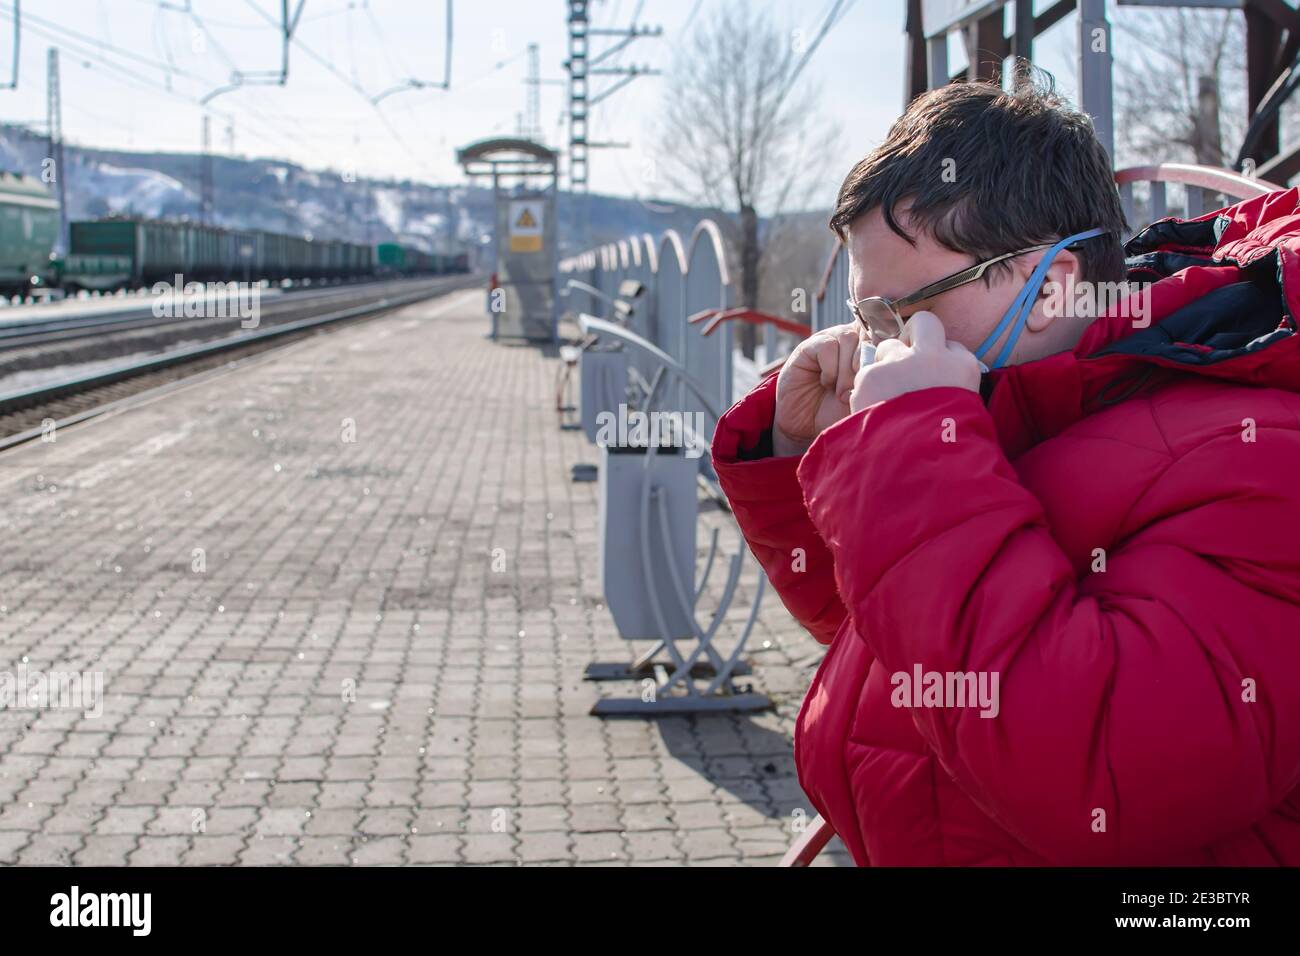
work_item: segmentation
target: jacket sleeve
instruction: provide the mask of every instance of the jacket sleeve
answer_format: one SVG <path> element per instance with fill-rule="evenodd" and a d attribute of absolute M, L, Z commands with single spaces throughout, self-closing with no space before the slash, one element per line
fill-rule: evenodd
<path fill-rule="evenodd" d="M 1171 457 L 1151 492 L 1166 516 L 1140 534 L 1117 533 L 1104 573 L 1077 572 L 1047 528 L 1042 505 L 1021 483 L 997 442 L 992 419 L 976 394 L 961 389 L 939 388 L 909 393 L 864 409 L 823 432 L 799 466 L 811 516 L 841 569 L 840 590 L 859 632 L 898 690 L 908 685 L 897 674 L 977 674 L 997 675 L 996 708 L 927 706 L 899 697 L 942 765 L 974 802 L 1027 847 L 1056 864 L 1123 864 L 1175 859 L 1256 824 L 1300 783 L 1300 652 L 1296 639 L 1299 560 L 1285 555 L 1300 529 L 1293 488 L 1224 486 L 1206 475 L 1258 475 L 1261 469 L 1229 456 L 1257 453 L 1237 435 L 1198 450 L 1199 463 Z M 1300 470 L 1300 438 L 1293 430 L 1280 439 L 1279 475 Z"/>
<path fill-rule="evenodd" d="M 846 614 L 838 595 L 830 552 L 810 521 L 797 475 L 798 457 L 764 457 L 746 460 L 746 452 L 761 445 L 772 426 L 775 407 L 776 375 L 770 376 L 720 418 L 712 444 L 714 470 L 748 544 L 789 612 L 822 644 L 830 643 Z"/>

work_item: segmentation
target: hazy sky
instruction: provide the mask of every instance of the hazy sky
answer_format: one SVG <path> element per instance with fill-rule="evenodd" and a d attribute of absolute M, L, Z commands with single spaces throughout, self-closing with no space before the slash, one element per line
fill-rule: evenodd
<path fill-rule="evenodd" d="M 236 155 L 285 158 L 312 167 L 355 168 L 360 175 L 460 182 L 454 149 L 487 135 L 513 134 L 525 105 L 526 46 L 537 42 L 543 81 L 565 80 L 567 4 L 561 0 L 455 0 L 452 91 L 424 90 L 394 94 L 375 108 L 369 98 L 411 77 L 440 81 L 445 66 L 444 0 L 306 0 L 285 86 L 251 85 L 219 96 L 211 102 L 213 150 L 228 153 L 230 127 Z M 196 151 L 201 139 L 202 97 L 226 84 L 232 71 L 278 72 L 280 0 L 22 0 L 23 30 L 19 87 L 0 92 L 0 119 L 45 125 L 46 53 L 52 44 L 61 48 L 64 131 L 69 142 L 103 147 Z M 844 170 L 883 136 L 902 106 L 903 0 L 857 0 L 810 60 L 804 76 L 820 86 L 825 109 L 841 122 Z M 652 157 L 649 123 L 664 101 L 664 78 L 643 76 L 592 110 L 591 139 L 629 142 L 632 148 L 591 151 L 591 190 L 638 196 L 638 174 Z M 663 38 L 641 38 L 609 62 L 671 68 L 673 46 L 721 0 L 596 0 L 590 5 L 593 27 L 626 27 L 640 6 L 639 25 L 664 27 Z M 768 9 L 785 29 L 815 35 L 832 0 L 749 0 Z M 541 128 L 551 146 L 566 143 L 566 86 L 549 82 L 541 87 Z M 1063 68 L 1062 86 L 1071 87 L 1067 58 L 1073 15 L 1039 42 L 1044 66 Z M 12 0 L 0 0 L 0 74 L 8 74 Z M 819 199 L 827 203 L 839 182 L 829 182 Z M 593 56 L 613 41 L 593 37 Z M 592 80 L 593 94 L 607 81 Z"/>

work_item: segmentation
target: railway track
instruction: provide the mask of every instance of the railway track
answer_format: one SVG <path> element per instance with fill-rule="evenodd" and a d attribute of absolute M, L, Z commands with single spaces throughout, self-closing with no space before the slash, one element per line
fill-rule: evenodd
<path fill-rule="evenodd" d="M 0 381 L 23 372 L 38 373 L 49 368 L 101 363 L 108 359 L 134 357 L 231 335 L 239 331 L 241 320 L 235 313 L 238 302 L 206 299 L 206 316 L 153 315 L 151 299 L 144 299 L 138 306 L 99 314 L 54 317 L 0 323 Z M 316 314 L 331 302 L 340 309 L 388 295 L 397 295 L 437 279 L 403 279 L 270 295 L 258 303 L 259 328 Z M 190 304 L 203 300 L 187 299 Z"/>
<path fill-rule="evenodd" d="M 346 323 L 373 318 L 428 298 L 477 285 L 482 279 L 472 275 L 459 275 L 424 281 L 410 280 L 371 289 L 356 302 L 355 297 L 314 296 L 312 302 L 295 301 L 291 310 L 278 310 L 272 315 L 263 315 L 259 329 L 169 349 L 84 374 L 76 374 L 34 387 L 0 393 L 0 450 L 41 437 L 51 420 L 59 427 L 91 418 L 130 398 L 227 365 L 279 345 Z"/>
<path fill-rule="evenodd" d="M 6 320 L 0 312 L 0 350 L 59 342 L 130 329 L 156 328 L 195 322 L 195 317 L 177 316 L 157 316 L 153 314 L 152 298 L 132 295 L 124 301 L 139 304 L 134 307 L 115 308 L 96 314 L 14 320 Z M 296 291 L 282 292 L 274 287 L 264 290 L 263 311 L 269 315 L 281 310 L 319 303 L 322 299 L 355 297 L 362 292 L 382 286 L 400 286 L 400 282 L 383 282 L 338 284 Z M 118 305 L 123 301 L 112 296 L 99 300 L 86 300 L 92 309 L 103 303 Z"/>

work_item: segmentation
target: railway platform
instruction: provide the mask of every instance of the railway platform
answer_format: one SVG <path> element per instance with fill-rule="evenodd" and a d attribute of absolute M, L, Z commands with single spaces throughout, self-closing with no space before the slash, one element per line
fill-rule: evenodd
<path fill-rule="evenodd" d="M 793 721 L 820 650 L 775 600 L 765 603 L 748 647 L 754 685 L 776 703 L 770 713 L 608 720 L 588 715 L 592 702 L 613 688 L 581 680 L 588 661 L 629 656 L 601 602 L 597 568 L 596 484 L 571 482 L 571 467 L 592 457 L 582 434 L 559 429 L 554 408 L 555 359 L 537 348 L 487 342 L 480 290 L 454 293 L 259 355 L 228 370 L 0 453 L 0 688 L 12 687 L 0 715 L 0 863 L 149 864 L 775 864 L 792 841 L 791 821 L 816 815 L 797 785 L 791 751 Z M 102 677 L 101 700 L 26 700 L 32 673 Z M 837 842 L 816 865 L 848 863 Z"/>

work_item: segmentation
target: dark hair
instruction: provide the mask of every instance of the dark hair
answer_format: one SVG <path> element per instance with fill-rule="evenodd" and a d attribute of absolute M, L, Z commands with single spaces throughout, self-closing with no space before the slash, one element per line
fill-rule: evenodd
<path fill-rule="evenodd" d="M 909 219 L 945 247 L 983 259 L 1096 227 L 1109 231 L 1077 245 L 1082 280 L 1119 281 L 1125 273 L 1121 235 L 1126 223 L 1109 158 L 1096 137 L 1090 117 L 1063 104 L 1047 81 L 1037 76 L 1010 92 L 988 82 L 953 83 L 918 96 L 893 126 L 884 142 L 853 167 L 841 186 L 829 227 L 844 239 L 850 222 L 879 207 L 892 231 L 915 244 L 895 218 L 896 204 L 909 203 Z"/>

